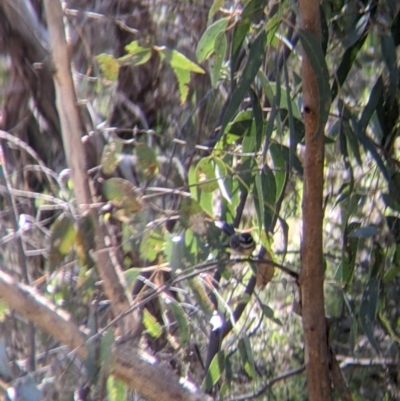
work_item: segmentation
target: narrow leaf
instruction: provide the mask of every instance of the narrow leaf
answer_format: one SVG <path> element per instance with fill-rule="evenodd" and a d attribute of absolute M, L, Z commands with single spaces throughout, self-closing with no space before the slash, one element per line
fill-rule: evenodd
<path fill-rule="evenodd" d="M 342 86 L 346 79 L 355 60 L 367 37 L 368 30 L 368 26 L 367 26 L 359 40 L 346 50 L 342 58 L 334 78 L 331 90 L 331 100 L 333 101 L 336 97 L 340 87 Z"/>
<path fill-rule="evenodd" d="M 170 305 L 171 309 L 176 319 L 178 325 L 179 331 L 179 343 L 180 347 L 184 347 L 188 342 L 190 338 L 190 332 L 187 317 L 182 307 L 174 300 L 170 303 Z"/>
<path fill-rule="evenodd" d="M 250 28 L 251 22 L 258 17 L 262 17 L 265 4 L 267 3 L 266 0 L 253 0 L 248 2 L 242 12 L 241 17 L 234 27 L 232 42 L 231 61 L 231 82 L 234 82 L 236 73 L 239 68 L 238 62 L 244 40 Z"/>
<path fill-rule="evenodd" d="M 391 98 L 395 99 L 398 91 L 399 73 L 398 66 L 397 68 L 396 47 L 392 35 L 386 34 L 382 36 L 381 43 L 382 53 L 389 72 L 389 90 L 391 94 Z"/>
<path fill-rule="evenodd" d="M 337 274 L 335 278 L 346 285 L 349 284 L 353 276 L 355 265 L 356 259 L 359 240 L 358 237 L 351 238 L 349 234 L 353 232 L 360 227 L 360 222 L 351 222 L 346 228 L 344 233 L 342 255 L 342 259 L 340 267 Z"/>
<path fill-rule="evenodd" d="M 196 57 L 198 62 L 202 62 L 206 60 L 210 57 L 216 46 L 215 43 L 217 38 L 220 34 L 224 32 L 230 18 L 224 18 L 219 20 L 218 20 L 209 26 L 203 34 L 198 43 L 196 51 Z"/>
<path fill-rule="evenodd" d="M 245 67 L 240 81 L 232 96 L 224 114 L 221 125 L 221 132 L 224 132 L 227 125 L 231 120 L 235 114 L 242 101 L 249 89 L 263 61 L 265 53 L 265 34 L 262 30 L 258 35 L 251 47 L 247 63 Z"/>
<path fill-rule="evenodd" d="M 279 319 L 275 317 L 275 312 L 268 306 L 262 303 L 260 305 L 263 313 L 265 317 L 266 317 L 275 323 L 280 326 L 282 326 L 282 321 Z"/>
<path fill-rule="evenodd" d="M 380 286 L 380 281 L 376 278 L 369 279 L 370 280 L 365 288 L 362 298 L 362 301 L 359 312 L 361 325 L 362 326 L 369 341 L 377 353 L 378 354 L 380 353 L 379 346 L 375 338 L 374 331 L 375 326 L 376 322 L 376 317 L 378 309 L 379 294 Z"/>
<path fill-rule="evenodd" d="M 220 78 L 222 65 L 224 61 L 227 48 L 227 41 L 226 37 L 225 32 L 220 32 L 217 36 L 215 41 L 214 52 L 214 59 L 212 63 L 211 72 L 211 82 L 213 87 L 216 88 L 218 81 Z"/>
<path fill-rule="evenodd" d="M 241 357 L 244 367 L 244 369 L 249 376 L 253 381 L 256 377 L 256 371 L 255 366 L 254 359 L 249 338 L 245 335 L 242 339 L 240 339 L 238 346 Z"/>
<path fill-rule="evenodd" d="M 205 377 L 202 384 L 203 391 L 209 391 L 217 382 L 221 377 L 225 369 L 225 352 L 221 349 L 214 357 L 212 361 Z"/>
<path fill-rule="evenodd" d="M 362 113 L 359 123 L 359 128 L 364 134 L 366 130 L 370 120 L 374 112 L 376 111 L 377 107 L 382 100 L 382 96 L 381 98 L 383 87 L 383 81 L 381 75 L 377 80 L 371 91 L 369 99 Z"/>
<path fill-rule="evenodd" d="M 114 337 L 113 330 L 109 330 L 102 336 L 100 346 L 100 361 L 102 365 L 102 367 L 107 373 L 111 367 L 112 361 L 112 351 L 115 340 Z"/>
<path fill-rule="evenodd" d="M 208 20 L 210 20 L 218 11 L 222 6 L 224 4 L 225 0 L 214 0 L 212 6 L 211 4 L 210 10 L 208 16 Z"/>

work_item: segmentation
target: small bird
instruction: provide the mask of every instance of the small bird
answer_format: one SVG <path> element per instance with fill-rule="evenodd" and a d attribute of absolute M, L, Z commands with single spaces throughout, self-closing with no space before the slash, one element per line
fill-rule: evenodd
<path fill-rule="evenodd" d="M 248 256 L 252 255 L 256 247 L 255 241 L 250 233 L 236 233 L 232 225 L 222 221 L 218 221 L 214 224 L 229 236 L 229 246 L 231 249 L 233 254 L 237 255 Z M 272 279 L 274 275 L 275 269 L 271 256 L 265 248 L 262 248 L 259 255 L 260 260 L 257 264 L 256 275 L 256 286 L 263 289 Z"/>
<path fill-rule="evenodd" d="M 250 256 L 253 252 L 256 246 L 255 242 L 251 234 L 247 233 L 242 233 L 238 234 L 234 234 L 230 236 L 229 241 L 229 245 L 231 249 L 235 254 L 239 255 Z"/>
<path fill-rule="evenodd" d="M 256 244 L 251 234 L 249 233 L 236 233 L 234 227 L 230 224 L 220 221 L 216 221 L 215 225 L 222 230 L 225 234 L 229 236 L 229 246 L 234 254 L 238 255 L 249 256 L 252 254 L 256 246 Z"/>

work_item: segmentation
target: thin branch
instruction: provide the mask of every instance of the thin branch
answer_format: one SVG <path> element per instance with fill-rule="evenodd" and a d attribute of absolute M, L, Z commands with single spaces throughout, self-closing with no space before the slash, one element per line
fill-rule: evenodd
<path fill-rule="evenodd" d="M 76 212 L 79 216 L 86 211 L 92 200 L 86 163 L 86 157 L 81 139 L 84 132 L 77 106 L 77 100 L 72 77 L 68 46 L 66 40 L 63 22 L 63 13 L 60 1 L 46 0 L 44 2 L 50 37 L 52 59 L 54 67 L 54 82 L 56 90 L 57 107 L 61 123 L 63 142 L 68 165 L 71 171 L 71 178 L 77 203 Z M 109 252 L 96 252 L 96 267 L 102 280 L 105 293 L 111 302 L 111 308 L 116 316 L 127 309 L 131 303 L 131 296 L 125 292 L 125 288 L 122 282 L 122 276 L 118 270 L 119 265 L 116 251 L 109 249 Z M 123 334 L 130 333 L 134 338 L 141 334 L 141 323 L 138 316 L 132 315 L 124 320 L 120 329 Z M 90 209 L 95 232 L 96 244 L 96 251 L 100 251 L 105 248 L 105 242 L 103 230 L 99 223 L 98 216 L 96 210 Z"/>
<path fill-rule="evenodd" d="M 195 401 L 208 400 L 207 396 L 200 391 L 192 384 L 179 378 L 172 372 L 164 366 L 158 364 L 154 358 L 133 348 L 130 342 L 116 344 L 113 349 L 113 363 L 111 371 L 117 377 L 122 380 L 131 388 L 140 391 L 144 396 L 157 401 Z M 4 272 L 7 268 L 0 265 L 0 297 L 13 309 L 54 337 L 63 344 L 67 345 L 71 349 L 75 349 L 79 357 L 84 360 L 88 355 L 88 351 L 85 334 L 77 327 L 67 312 L 61 310 L 36 291 L 29 286 L 19 283 L 10 275 Z"/>
<path fill-rule="evenodd" d="M 67 345 L 72 349 L 78 348 L 78 355 L 84 360 L 87 356 L 87 348 L 83 345 L 86 339 L 85 335 L 74 325 L 69 314 L 64 311 L 59 309 L 31 287 L 17 282 L 12 276 L 4 272 L 5 268 L 0 265 L 0 296 L 9 306 L 53 336 L 63 343 Z"/>
<path fill-rule="evenodd" d="M 252 399 L 260 397 L 262 395 L 268 390 L 276 383 L 280 381 L 286 380 L 287 378 L 300 374 L 305 371 L 305 367 L 304 365 L 300 367 L 295 369 L 294 369 L 274 378 L 269 381 L 255 393 L 247 394 L 242 395 L 238 397 L 232 398 L 231 401 L 243 401 Z"/>

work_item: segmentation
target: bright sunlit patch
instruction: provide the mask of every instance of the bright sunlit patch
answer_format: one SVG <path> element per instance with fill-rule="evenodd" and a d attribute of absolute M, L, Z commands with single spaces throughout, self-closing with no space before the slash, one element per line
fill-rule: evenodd
<path fill-rule="evenodd" d="M 214 310 L 213 315 L 210 320 L 210 324 L 212 325 L 212 331 L 215 331 L 221 328 L 223 324 L 223 319 L 221 315 L 216 311 L 215 312 Z"/>

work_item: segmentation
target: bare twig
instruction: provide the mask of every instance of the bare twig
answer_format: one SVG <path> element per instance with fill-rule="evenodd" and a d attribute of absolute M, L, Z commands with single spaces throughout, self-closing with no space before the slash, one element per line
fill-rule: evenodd
<path fill-rule="evenodd" d="M 252 399 L 260 397 L 260 396 L 268 390 L 276 383 L 280 381 L 286 380 L 287 378 L 300 374 L 305 371 L 305 367 L 304 365 L 300 367 L 289 371 L 282 374 L 274 378 L 269 381 L 261 388 L 256 392 L 251 394 L 245 394 L 238 397 L 232 398 L 231 401 L 243 401 Z"/>

